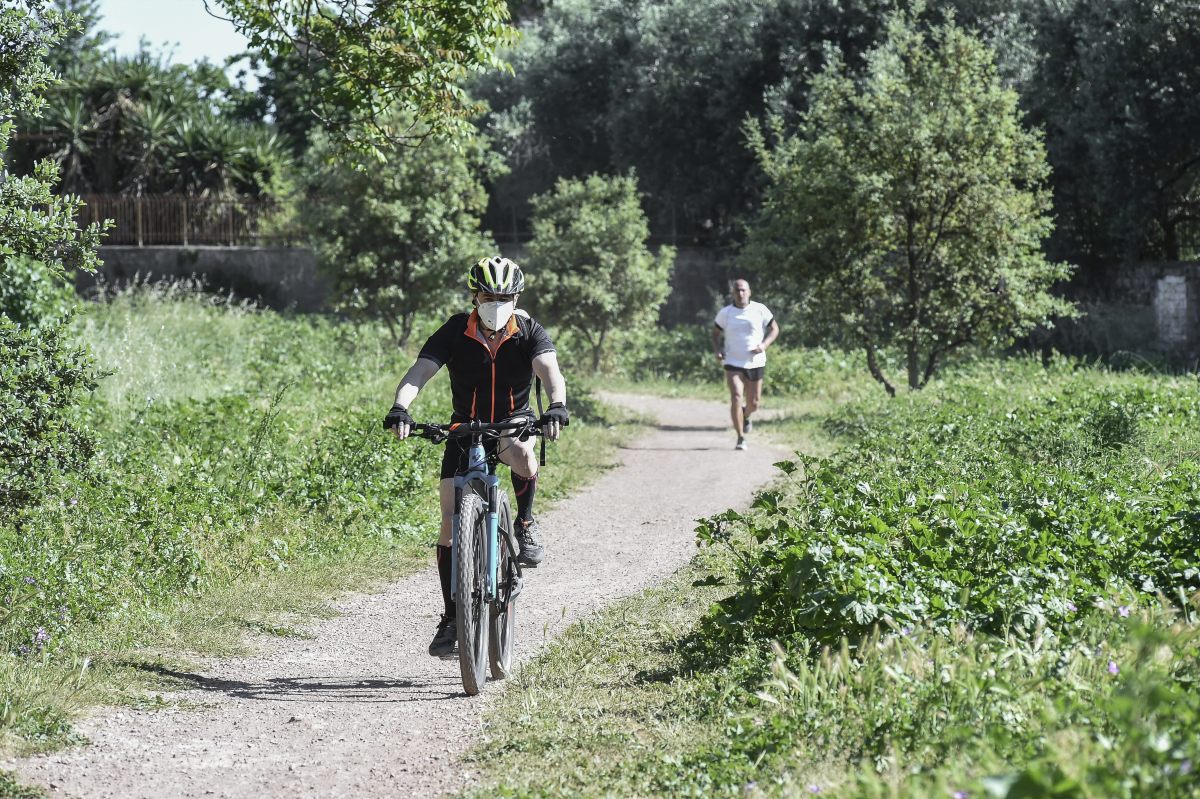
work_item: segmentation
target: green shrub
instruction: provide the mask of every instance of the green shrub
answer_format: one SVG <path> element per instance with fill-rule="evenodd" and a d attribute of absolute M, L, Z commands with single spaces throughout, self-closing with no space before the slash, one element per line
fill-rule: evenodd
<path fill-rule="evenodd" d="M 784 464 L 796 483 L 791 491 L 766 492 L 756 502 L 762 516 L 727 515 L 702 527 L 703 541 L 728 541 L 730 523 L 745 524 L 758 545 L 742 551 L 741 591 L 726 602 L 720 621 L 771 639 L 801 636 L 819 645 L 858 640 L 880 625 L 892 630 L 922 626 L 945 630 L 957 624 L 1000 634 L 1014 628 L 1062 627 L 1102 599 L 1120 595 L 1129 603 L 1161 593 L 1174 598 L 1200 589 L 1200 465 L 1188 458 L 1172 464 L 1146 464 L 1134 446 L 1143 439 L 1139 418 L 1152 423 L 1165 437 L 1186 435 L 1200 416 L 1200 400 L 1190 385 L 1134 386 L 1121 392 L 1094 389 L 1082 381 L 1047 384 L 1031 395 L 1016 396 L 998 389 L 958 384 L 926 400 L 917 398 L 842 412 L 836 429 L 855 432 L 854 444 L 831 458 Z"/>
<path fill-rule="evenodd" d="M 528 265 L 530 276 L 527 288 L 535 311 L 549 327 L 571 330 L 580 341 L 586 343 L 592 371 L 599 371 L 610 346 L 630 333 L 653 328 L 669 289 L 668 280 L 676 255 L 673 247 L 663 247 L 655 254 L 648 248 L 649 228 L 637 189 L 637 177 L 632 174 L 622 177 L 591 176 L 578 180 L 559 179 L 552 191 L 532 198 L 534 238 L 529 243 Z"/>
<path fill-rule="evenodd" d="M 98 375 L 90 357 L 71 342 L 69 332 L 62 323 L 47 324 L 39 330 L 22 327 L 0 314 L 0 520 L 37 503 L 58 475 L 81 466 L 91 458 L 94 438 L 81 422 L 77 405 L 84 395 L 95 388 Z"/>
<path fill-rule="evenodd" d="M 0 257 L 0 315 L 5 315 L 16 324 L 28 327 L 38 327 L 45 324 L 63 320 L 75 305 L 75 292 L 60 275 L 40 262 L 26 257 Z"/>
<path fill-rule="evenodd" d="M 708 665 L 716 663 L 742 683 L 741 693 L 724 688 L 707 698 L 730 723 L 722 736 L 687 759 L 683 783 L 721 779 L 713 794 L 733 795 L 749 780 L 769 793 L 865 797 L 1195 797 L 1194 764 L 1200 754 L 1200 630 L 1195 621 L 1200 594 L 1200 469 L 1194 456 L 1200 437 L 1200 397 L 1192 379 L 1118 375 L 1063 361 L 1046 370 L 1030 361 L 979 361 L 919 396 L 859 401 L 834 413 L 825 426 L 846 444 L 833 457 L 783 463 L 789 481 L 760 495 L 749 513 L 726 512 L 701 523 L 701 543 L 726 547 L 736 561 L 737 589 L 710 612 L 692 646 Z M 726 765 L 721 773 L 708 766 L 718 755 Z M 773 640 L 775 658 L 764 657 L 765 642 Z"/>

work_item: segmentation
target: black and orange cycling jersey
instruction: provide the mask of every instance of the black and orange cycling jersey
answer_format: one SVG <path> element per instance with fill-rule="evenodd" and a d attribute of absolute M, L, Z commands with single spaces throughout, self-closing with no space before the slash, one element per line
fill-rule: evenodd
<path fill-rule="evenodd" d="M 533 376 L 532 361 L 536 356 L 556 350 L 549 336 L 541 325 L 521 312 L 514 313 L 503 330 L 489 338 L 484 332 L 476 311 L 454 315 L 428 339 L 418 356 L 446 366 L 450 376 L 453 407 L 452 421 L 480 420 L 490 422 L 500 421 L 527 409 Z"/>

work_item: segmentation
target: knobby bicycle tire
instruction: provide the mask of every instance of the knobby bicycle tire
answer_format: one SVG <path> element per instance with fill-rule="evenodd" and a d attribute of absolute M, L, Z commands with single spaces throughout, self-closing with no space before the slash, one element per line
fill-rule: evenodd
<path fill-rule="evenodd" d="M 457 626 L 460 670 L 465 693 L 476 696 L 483 688 L 487 678 L 489 619 L 489 605 L 485 600 L 486 543 L 487 525 L 483 499 L 472 486 L 463 489 L 459 510 L 459 534 L 456 565 L 456 580 Z"/>
<path fill-rule="evenodd" d="M 515 597 L 513 593 L 519 579 L 515 558 L 516 554 L 511 548 L 509 533 L 512 529 L 513 519 L 511 507 L 506 492 L 499 491 L 499 518 L 500 536 L 497 575 L 497 596 L 490 609 L 489 662 L 492 679 L 505 679 L 511 672 L 515 641 Z"/>

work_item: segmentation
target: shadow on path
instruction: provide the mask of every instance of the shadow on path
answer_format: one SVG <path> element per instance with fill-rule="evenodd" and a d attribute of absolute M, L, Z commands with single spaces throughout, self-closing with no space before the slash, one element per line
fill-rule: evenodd
<path fill-rule="evenodd" d="M 168 668 L 160 665 L 135 663 L 131 667 L 174 681 L 181 687 L 221 693 L 237 698 L 286 702 L 293 701 L 390 703 L 456 698 L 464 695 L 461 690 L 444 691 L 446 680 L 391 678 L 369 678 L 297 677 L 273 678 L 258 683 L 207 676 Z"/>
<path fill-rule="evenodd" d="M 722 432 L 730 429 L 730 425 L 719 426 L 715 425 L 698 425 L 692 426 L 663 424 L 659 424 L 654 426 L 656 430 L 667 432 Z"/>

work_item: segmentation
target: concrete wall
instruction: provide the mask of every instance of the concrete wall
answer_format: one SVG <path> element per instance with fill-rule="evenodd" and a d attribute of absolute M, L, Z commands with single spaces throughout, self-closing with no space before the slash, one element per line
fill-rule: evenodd
<path fill-rule="evenodd" d="M 126 246 L 102 246 L 99 252 L 103 265 L 98 274 L 105 281 L 119 285 L 138 279 L 158 280 L 197 277 L 214 291 L 229 292 L 240 298 L 253 300 L 266 307 L 311 312 L 323 309 L 330 295 L 329 281 L 318 272 L 314 253 L 304 248 L 171 246 L 146 247 Z M 83 289 L 95 283 L 95 277 L 81 276 L 79 287 Z"/>
<path fill-rule="evenodd" d="M 1085 316 L 1077 321 L 1060 323 L 1051 343 L 1065 351 L 1100 355 L 1124 352 L 1161 355 L 1176 363 L 1193 363 L 1200 354 L 1200 262 L 1140 262 L 1112 266 L 1105 278 L 1094 285 L 1068 287 L 1067 295 L 1078 303 Z"/>
<path fill-rule="evenodd" d="M 1176 359 L 1196 359 L 1200 354 L 1200 262 L 1152 262 L 1117 266 L 1106 283 L 1104 296 L 1078 297 L 1089 317 L 1062 328 L 1057 345 L 1070 350 L 1110 352 L 1124 349 L 1143 352 L 1159 352 Z M 324 309 L 332 291 L 328 280 L 318 272 L 314 253 L 303 248 L 199 247 L 164 246 L 160 247 L 107 246 L 99 248 L 103 266 L 99 274 L 109 283 L 122 284 L 137 278 L 154 280 L 199 277 L 214 291 L 227 292 L 272 308 L 311 312 Z M 737 274 L 732 251 L 682 246 L 678 250 L 670 294 L 659 316 L 662 325 L 708 324 L 716 310 L 727 301 L 728 281 Z M 522 263 L 527 253 L 522 244 L 504 246 L 504 254 Z M 84 288 L 95 279 L 83 276 L 80 288 Z M 532 271 L 531 291 L 536 291 L 536 270 Z M 763 301 L 771 305 L 771 297 L 758 297 Z"/>

